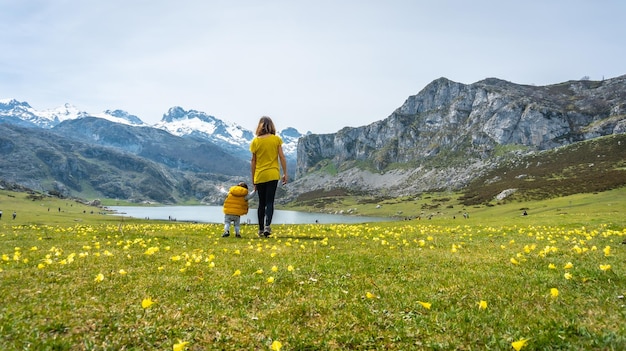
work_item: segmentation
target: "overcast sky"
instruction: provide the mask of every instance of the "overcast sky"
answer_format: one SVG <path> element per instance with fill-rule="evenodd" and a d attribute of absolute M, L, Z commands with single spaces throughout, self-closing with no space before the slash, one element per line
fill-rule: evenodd
<path fill-rule="evenodd" d="M 172 106 L 202 111 L 228 122 L 235 122 L 252 131 L 261 115 L 270 115 L 279 129 L 295 126 L 300 132 L 333 133 L 346 126 L 362 126 L 386 118 L 410 96 L 416 94 L 439 76 L 468 85 L 491 76 L 521 84 L 547 85 L 588 77 L 595 81 L 626 74 L 626 0 L 531 0 L 520 1 L 484 0 L 379 0 L 284 0 L 193 0 L 0 0 L 0 99 L 12 98 L 27 102 L 37 110 L 51 109 L 69 103 L 84 111 L 98 113 L 108 109 L 122 109 L 150 124 L 157 123 Z"/>

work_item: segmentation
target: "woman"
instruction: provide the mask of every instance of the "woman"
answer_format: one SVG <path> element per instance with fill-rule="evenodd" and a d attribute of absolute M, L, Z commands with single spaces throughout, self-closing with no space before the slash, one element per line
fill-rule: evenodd
<path fill-rule="evenodd" d="M 256 130 L 256 137 L 251 141 L 250 150 L 252 153 L 251 166 L 251 170 L 254 188 L 258 195 L 259 203 L 257 214 L 259 228 L 258 233 L 259 237 L 269 237 L 271 233 L 271 225 L 274 209 L 274 200 L 279 178 L 285 185 L 288 179 L 286 161 L 282 147 L 282 139 L 276 135 L 276 129 L 271 119 L 264 115 L 260 120 Z M 283 173 L 282 178 L 280 174 L 279 159 Z"/>

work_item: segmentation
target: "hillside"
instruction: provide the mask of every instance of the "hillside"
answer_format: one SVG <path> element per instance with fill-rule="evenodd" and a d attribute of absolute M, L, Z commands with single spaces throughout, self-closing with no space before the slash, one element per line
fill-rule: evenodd
<path fill-rule="evenodd" d="M 70 126 L 59 133 L 38 128 L 27 128 L 0 123 L 0 151 L 4 155 L 0 160 L 0 178 L 42 192 L 55 192 L 63 195 L 90 199 L 99 198 L 122 199 L 138 202 L 146 201 L 172 204 L 192 199 L 210 202 L 223 198 L 219 186 L 230 177 L 236 178 L 240 174 L 247 174 L 249 168 L 243 162 L 230 157 L 214 146 L 185 140 L 156 129 L 126 126 L 94 118 L 86 118 L 81 120 L 67 121 L 63 128 Z M 85 132 L 98 140 L 93 143 L 82 142 L 70 136 Z M 132 146 L 132 150 L 125 151 L 111 146 L 117 141 Z M 222 159 L 216 158 L 208 159 L 201 156 L 210 152 L 222 155 Z"/>
<path fill-rule="evenodd" d="M 221 148 L 213 143 L 206 141 L 178 137 L 160 129 L 125 125 L 111 122 L 101 118 L 82 118 L 66 121 L 54 127 L 52 131 L 67 138 L 80 142 L 112 148 L 138 156 L 164 165 L 175 170 L 199 172 L 212 172 L 225 175 L 238 175 L 249 171 L 249 166 L 246 162 L 227 153 Z"/>
<path fill-rule="evenodd" d="M 609 190 L 626 186 L 626 134 L 618 134 L 576 143 L 563 147 L 509 160 L 496 168 L 473 180 L 466 188 L 462 189 L 464 196 L 460 199 L 464 205 L 484 204 L 494 201 L 520 201 L 544 199 L 580 193 L 591 193 Z"/>
<path fill-rule="evenodd" d="M 347 187 L 339 188 L 329 187 L 302 193 L 288 203 L 289 208 L 315 212 L 350 212 L 369 215 L 389 212 L 390 208 L 394 209 L 391 213 L 401 217 L 437 214 L 446 209 L 449 214 L 461 215 L 463 209 L 478 206 L 545 200 L 574 194 L 603 192 L 609 190 L 626 188 L 626 133 L 598 138 L 528 155 L 519 155 L 509 159 L 498 167 L 491 170 L 478 177 L 467 186 L 455 192 L 442 191 L 423 192 L 401 196 L 385 195 Z M 385 174 L 387 182 L 401 182 L 390 173 Z M 380 205 L 386 210 L 372 209 Z"/>

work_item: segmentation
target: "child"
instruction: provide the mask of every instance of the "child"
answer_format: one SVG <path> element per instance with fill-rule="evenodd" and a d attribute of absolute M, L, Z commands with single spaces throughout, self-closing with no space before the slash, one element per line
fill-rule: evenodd
<path fill-rule="evenodd" d="M 230 188 L 227 196 L 224 202 L 223 209 L 225 216 L 225 223 L 223 237 L 228 237 L 230 234 L 230 226 L 232 221 L 234 224 L 236 237 L 241 239 L 240 230 L 240 216 L 248 213 L 248 200 L 252 198 L 255 194 L 255 191 L 248 193 L 248 187 L 246 183 L 242 182 Z"/>

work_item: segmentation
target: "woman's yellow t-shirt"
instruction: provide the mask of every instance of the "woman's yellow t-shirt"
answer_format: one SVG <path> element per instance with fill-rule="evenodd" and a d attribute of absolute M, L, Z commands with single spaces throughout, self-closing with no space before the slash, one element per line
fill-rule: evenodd
<path fill-rule="evenodd" d="M 254 177 L 254 184 L 259 184 L 280 179 L 280 172 L 278 156 L 278 150 L 283 143 L 281 137 L 270 134 L 268 135 L 254 138 L 250 146 L 250 151 L 256 155 L 256 165 Z"/>

